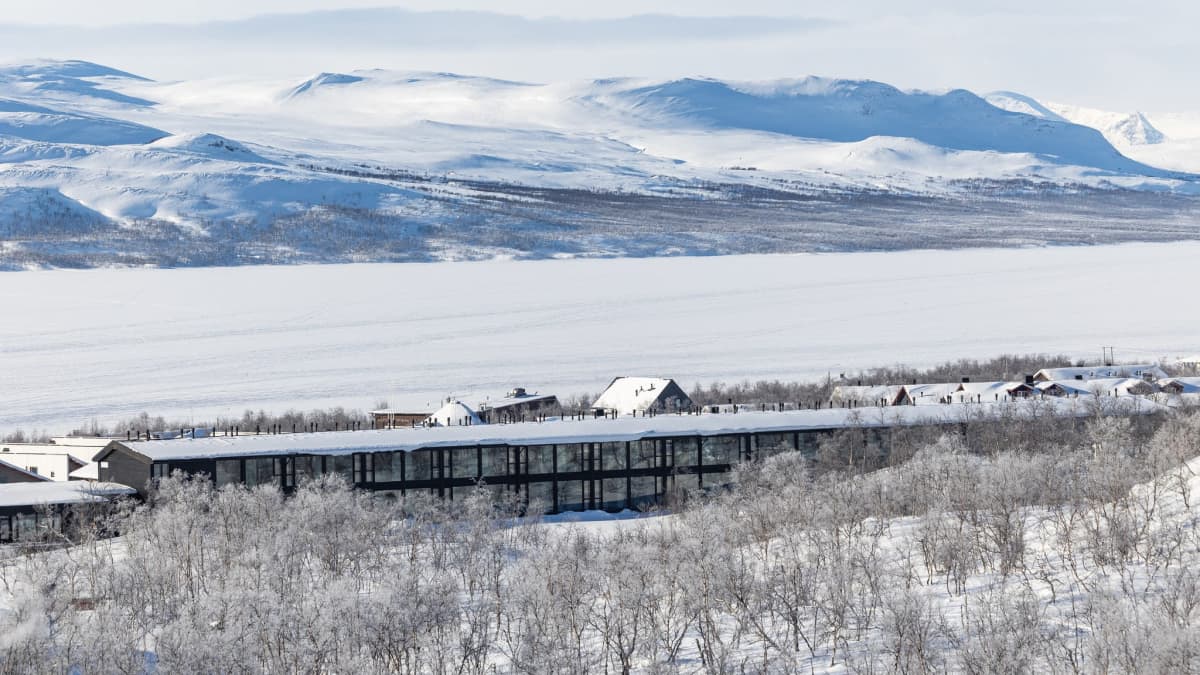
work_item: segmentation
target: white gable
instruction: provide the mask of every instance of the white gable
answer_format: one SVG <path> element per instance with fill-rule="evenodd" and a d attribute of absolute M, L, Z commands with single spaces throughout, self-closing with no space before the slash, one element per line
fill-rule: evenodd
<path fill-rule="evenodd" d="M 1044 369 L 1035 374 L 1035 379 L 1042 381 L 1061 381 L 1077 379 L 1089 380 L 1111 378 L 1126 378 L 1130 377 L 1154 380 L 1165 378 L 1169 375 L 1158 366 L 1153 364 L 1135 364 L 1131 365 L 1093 366 Z"/>
<path fill-rule="evenodd" d="M 448 402 L 426 419 L 429 424 L 435 426 L 459 426 L 480 425 L 484 423 L 473 410 L 461 402 L 456 400 Z"/>
<path fill-rule="evenodd" d="M 654 405 L 673 380 L 666 378 L 636 377 L 621 377 L 616 379 L 594 403 L 593 408 L 608 410 L 616 410 L 619 414 L 628 415 L 636 411 L 645 411 Z"/>

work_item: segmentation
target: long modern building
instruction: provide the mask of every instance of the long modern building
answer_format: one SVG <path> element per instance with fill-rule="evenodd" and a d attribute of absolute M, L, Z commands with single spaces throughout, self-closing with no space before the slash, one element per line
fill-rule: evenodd
<path fill-rule="evenodd" d="M 179 472 L 208 475 L 217 485 L 274 485 L 286 491 L 320 474 L 338 474 L 358 488 L 400 496 L 424 491 L 449 500 L 480 485 L 553 512 L 601 509 L 618 510 L 664 501 L 677 492 L 726 484 L 731 468 L 740 461 L 787 452 L 816 453 L 822 438 L 849 428 L 862 429 L 864 456 L 882 456 L 888 451 L 888 430 L 896 427 L 939 425 L 952 426 L 1014 417 L 1052 414 L 1079 417 L 1097 414 L 1093 403 L 1068 398 L 1020 402 L 710 414 L 677 414 L 609 419 L 560 420 L 504 425 L 461 426 L 139 441 L 114 441 L 96 455 L 101 481 L 120 483 L 145 493 L 152 480 Z M 1106 411 L 1126 414 L 1159 412 L 1167 408 L 1141 399 L 1110 399 Z"/>

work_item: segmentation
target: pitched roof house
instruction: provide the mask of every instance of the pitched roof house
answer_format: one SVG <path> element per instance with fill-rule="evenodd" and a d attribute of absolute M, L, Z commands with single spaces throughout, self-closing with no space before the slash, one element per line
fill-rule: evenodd
<path fill-rule="evenodd" d="M 687 409 L 693 405 L 691 399 L 674 380 L 665 378 L 637 377 L 617 377 L 592 405 L 594 409 L 615 412 L 619 415 L 632 415 L 638 412 L 654 411 L 665 412 Z"/>

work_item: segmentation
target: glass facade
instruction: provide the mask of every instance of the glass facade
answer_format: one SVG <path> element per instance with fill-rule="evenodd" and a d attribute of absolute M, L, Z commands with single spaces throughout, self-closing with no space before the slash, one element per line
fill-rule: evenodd
<path fill-rule="evenodd" d="M 549 511 L 553 510 L 554 502 L 554 497 L 553 482 L 548 481 L 542 482 L 533 482 L 528 484 L 528 502 L 532 508 L 537 503 L 541 503 L 541 511 Z"/>
<path fill-rule="evenodd" d="M 335 455 L 326 457 L 325 471 L 329 474 L 336 474 L 341 476 L 348 482 L 354 482 L 353 467 L 353 455 Z"/>
<path fill-rule="evenodd" d="M 358 486 L 377 487 L 394 495 L 428 493 L 447 498 L 462 497 L 477 489 L 476 480 L 497 502 L 538 503 L 538 511 L 639 508 L 680 498 L 683 493 L 728 482 L 723 469 L 751 456 L 760 457 L 798 449 L 815 448 L 821 432 L 764 433 L 525 446 L 509 445 L 315 456 L 297 455 L 219 459 L 208 465 L 218 486 L 243 483 L 251 487 L 270 484 L 289 489 L 323 473 L 336 474 Z M 883 447 L 882 434 L 867 433 L 869 450 Z M 152 464 L 152 476 L 165 473 L 167 463 Z"/>
<path fill-rule="evenodd" d="M 653 503 L 658 500 L 660 496 L 657 491 L 658 478 L 654 476 L 638 476 L 630 479 L 631 489 L 630 495 L 631 505 L 635 508 Z"/>
<path fill-rule="evenodd" d="M 600 465 L 598 468 L 603 471 L 621 470 L 626 469 L 626 442 L 605 442 L 598 444 L 599 449 Z"/>
<path fill-rule="evenodd" d="M 436 479 L 437 475 L 436 451 L 430 450 L 417 450 L 408 454 L 405 460 L 405 481 L 426 481 Z"/>
<path fill-rule="evenodd" d="M 554 472 L 554 458 L 555 446 L 551 445 L 543 445 L 541 446 L 530 446 L 526 448 L 527 466 L 527 472 L 530 474 L 550 474 Z"/>
<path fill-rule="evenodd" d="M 473 448 L 454 448 L 447 451 L 450 455 L 451 471 L 451 476 L 455 478 L 475 478 L 479 476 L 479 460 L 478 449 Z"/>
<path fill-rule="evenodd" d="M 297 485 L 301 484 L 316 477 L 323 472 L 323 459 L 325 458 L 305 455 L 294 457 L 294 464 L 295 478 Z"/>
<path fill-rule="evenodd" d="M 222 487 L 226 485 L 239 484 L 242 482 L 242 460 L 238 459 L 231 460 L 217 460 L 215 470 L 215 483 L 218 488 Z"/>
<path fill-rule="evenodd" d="M 631 469 L 648 469 L 660 466 L 659 461 L 660 453 L 658 449 L 662 442 L 655 440 L 639 440 L 630 443 L 630 453 Z"/>
<path fill-rule="evenodd" d="M 736 436 L 720 436 L 718 437 L 707 437 L 702 440 L 703 454 L 703 464 L 707 466 L 727 464 L 734 464 L 739 460 L 740 438 Z"/>
<path fill-rule="evenodd" d="M 674 462 L 674 466 L 682 467 L 699 465 L 698 457 L 699 444 L 697 438 L 683 438 L 681 439 L 672 439 L 667 441 L 673 454 Z"/>
<path fill-rule="evenodd" d="M 399 482 L 403 481 L 402 464 L 404 453 L 400 452 L 385 452 L 374 454 L 374 482 L 379 483 L 384 483 Z"/>
<path fill-rule="evenodd" d="M 792 432 L 782 433 L 756 434 L 754 437 L 755 443 L 755 453 L 757 458 L 764 458 L 776 455 L 785 452 L 795 451 L 795 436 Z"/>
<path fill-rule="evenodd" d="M 558 482 L 558 509 L 561 511 L 576 511 L 584 509 L 583 499 L 584 497 L 582 481 L 576 480 Z"/>
<path fill-rule="evenodd" d="M 509 475 L 509 466 L 510 454 L 519 455 L 520 448 L 511 448 L 505 446 L 482 447 L 483 471 L 483 477 L 497 477 Z M 455 475 L 458 476 L 457 469 Z"/>
<path fill-rule="evenodd" d="M 559 474 L 566 473 L 579 472 L 584 470 L 583 458 L 584 456 L 584 444 L 566 444 L 556 446 L 558 460 L 557 465 Z"/>
<path fill-rule="evenodd" d="M 274 458 L 266 457 L 268 458 L 260 458 L 246 459 L 244 463 L 245 477 L 245 484 L 249 487 L 264 485 L 277 484 L 275 480 L 275 466 Z"/>
<path fill-rule="evenodd" d="M 625 477 L 609 478 L 603 480 L 603 503 L 602 508 L 613 511 L 625 509 L 627 505 L 627 486 Z"/>

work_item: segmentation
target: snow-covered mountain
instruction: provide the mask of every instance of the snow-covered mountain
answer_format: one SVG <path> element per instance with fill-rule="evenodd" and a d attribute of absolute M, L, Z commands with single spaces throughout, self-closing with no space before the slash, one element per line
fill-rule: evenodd
<path fill-rule="evenodd" d="M 1012 92 L 994 92 L 985 97 L 988 102 L 1001 109 L 1034 116 L 1049 121 L 1070 123 L 1095 129 L 1117 148 L 1127 148 L 1131 146 L 1154 145 L 1163 143 L 1168 139 L 1142 112 L 1122 113 L 1049 102 L 1043 103 L 1030 97 Z"/>
<path fill-rule="evenodd" d="M 1150 123 L 1123 127 L 1106 117 L 1059 110 L 1013 93 L 985 99 L 960 89 L 942 93 L 903 91 L 879 82 L 818 78 L 752 83 L 697 79 L 658 81 L 627 79 L 535 84 L 449 74 L 370 70 L 267 82 L 222 79 L 162 83 L 92 63 L 43 61 L 0 68 L 0 232 L 38 233 L 38 217 L 51 221 L 44 231 L 119 232 L 119 239 L 184 237 L 209 250 L 225 239 L 251 244 L 267 259 L 318 240 L 336 250 L 341 237 L 364 237 L 358 257 L 374 259 L 369 242 L 420 242 L 413 259 L 489 255 L 628 253 L 629 241 L 615 246 L 600 233 L 567 251 L 546 251 L 520 237 L 531 229 L 586 228 L 589 209 L 617 209 L 616 220 L 634 229 L 645 213 L 635 200 L 658 199 L 745 205 L 768 193 L 788 201 L 861 194 L 958 200 L 985 185 L 1038 185 L 1038 190 L 1117 189 L 1189 195 L 1200 185 L 1193 175 L 1163 170 L 1125 156 L 1105 134 L 1117 129 L 1147 140 L 1155 137 Z M 52 239 L 10 243 L 4 251 L 43 251 L 55 249 Z M 692 251 L 664 237 L 640 253 Z M 430 230 L 453 238 L 454 244 L 431 243 Z M 169 263 L 197 263 L 187 254 L 166 259 Z M 1078 122 L 1113 122 L 1101 129 Z M 153 254 L 132 259 L 161 263 Z"/>

